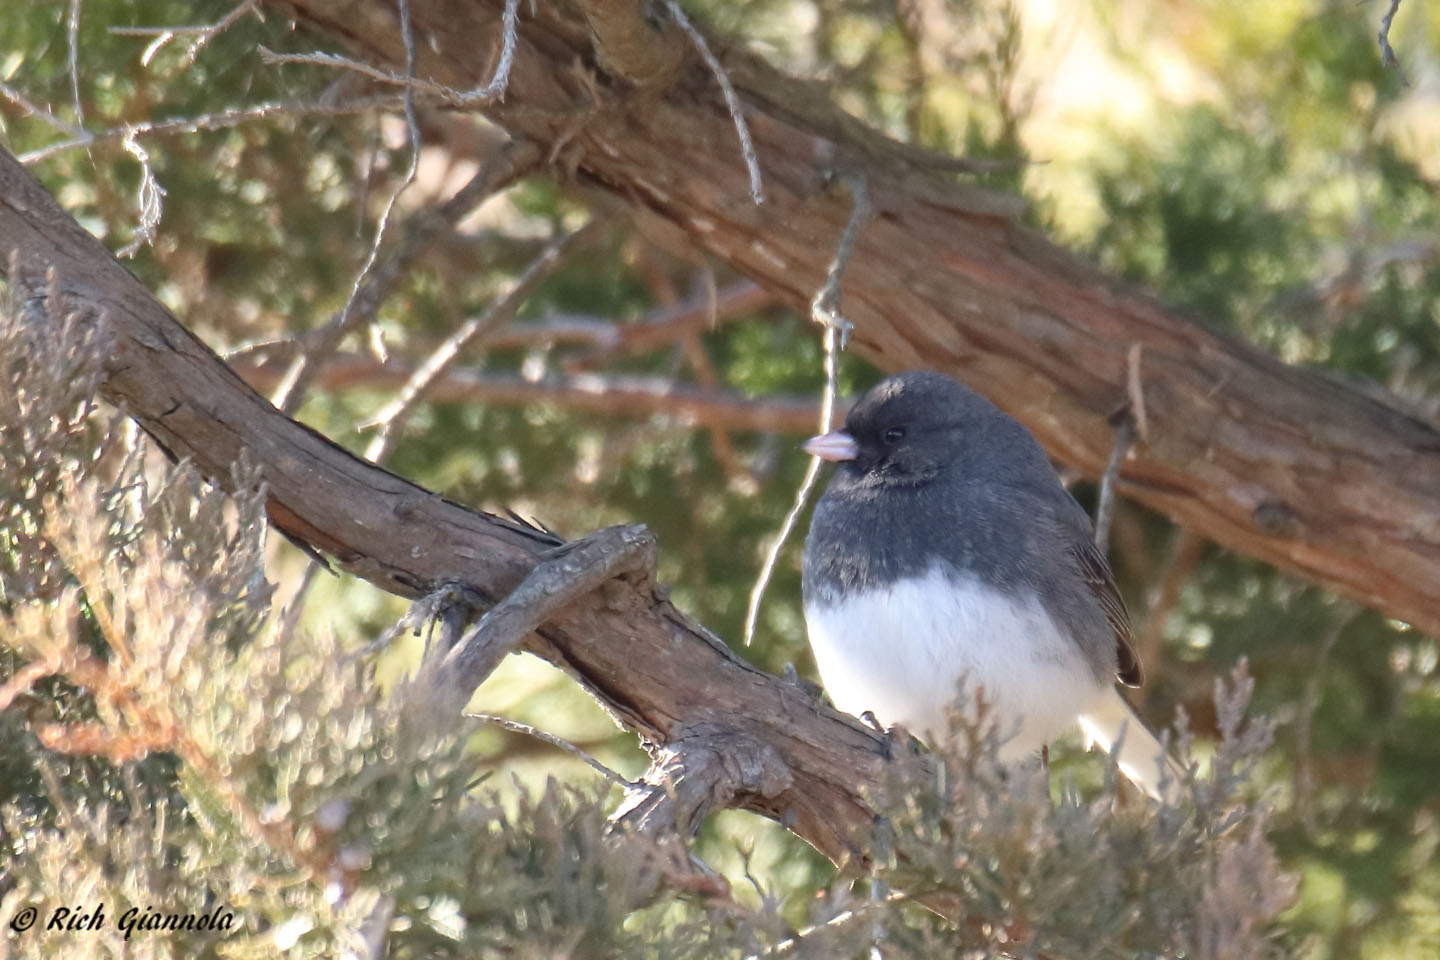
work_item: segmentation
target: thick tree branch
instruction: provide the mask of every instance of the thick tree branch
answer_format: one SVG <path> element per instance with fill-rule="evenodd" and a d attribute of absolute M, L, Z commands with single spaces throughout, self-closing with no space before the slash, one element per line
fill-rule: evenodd
<path fill-rule="evenodd" d="M 258 465 L 267 488 L 268 518 L 283 533 L 332 556 L 341 567 L 394 593 L 416 598 L 447 582 L 463 582 L 492 602 L 511 594 L 560 543 L 554 536 L 519 522 L 471 511 L 358 458 L 282 413 L 238 378 L 35 183 L 10 154 L 0 149 L 0 269 L 25 297 L 46 297 L 53 290 L 69 302 L 93 305 L 106 320 L 111 344 L 102 391 L 177 457 L 185 457 L 222 486 L 233 482 L 232 465 L 243 453 Z M 703 733 L 705 746 L 724 766 L 711 777 L 687 760 L 686 775 L 723 791 L 709 803 L 741 807 L 780 821 L 838 863 L 853 860 L 871 829 L 872 814 L 860 797 L 881 784 L 883 744 L 877 733 L 817 702 L 801 689 L 740 661 L 717 637 L 676 610 L 649 581 L 619 579 L 561 606 L 527 642 L 527 648 L 571 673 L 616 719 L 658 752 Z M 757 743 L 766 746 L 764 776 L 750 778 Z M 678 809 L 654 815 L 688 822 L 689 814 Z"/>
<path fill-rule="evenodd" d="M 640 0 L 579 0 L 578 4 L 594 36 L 602 63 L 607 71 L 642 87 L 660 86 L 672 80 L 682 63 L 683 53 L 678 32 L 670 20 L 657 21 L 646 17 Z"/>
<path fill-rule="evenodd" d="M 484 615 L 439 664 L 434 677 L 432 706 L 454 721 L 479 686 L 508 654 L 519 648 L 524 638 L 564 609 L 613 578 L 625 574 L 638 574 L 640 591 L 651 589 L 658 545 L 645 527 L 609 527 L 550 551 L 515 589 Z"/>
<path fill-rule="evenodd" d="M 1016 200 L 947 179 L 955 163 L 888 140 L 836 109 L 819 88 L 787 78 L 746 52 L 711 42 L 741 97 L 764 171 L 767 201 L 762 208 L 749 202 L 748 173 L 735 154 L 732 120 L 708 70 L 693 55 L 663 96 L 602 75 L 582 81 L 570 67 L 577 59 L 603 72 L 587 23 L 566 5 L 542 4 L 522 24 L 510 96 L 483 109 L 510 132 L 547 146 L 582 178 L 626 199 L 654 238 L 717 257 L 802 311 L 824 279 L 830 253 L 849 216 L 849 198 L 829 186 L 837 170 L 865 177 L 875 209 L 846 277 L 847 316 L 855 325 L 854 349 L 887 370 L 925 366 L 957 375 L 1027 424 L 1055 457 L 1093 478 L 1102 474 L 1113 444 L 1107 417 L 1127 397 L 1128 351 L 1139 344 L 1150 441 L 1135 445 L 1119 474 L 1119 492 L 1232 549 L 1308 578 L 1433 634 L 1440 630 L 1440 431 L 1321 374 L 1297 369 L 1201 325 L 1102 273 L 1010 219 Z M 416 0 L 412 11 L 423 38 L 419 74 L 462 88 L 483 76 L 476 39 L 494 34 L 498 3 Z M 377 64 L 400 64 L 404 52 L 379 0 L 276 2 Z"/>

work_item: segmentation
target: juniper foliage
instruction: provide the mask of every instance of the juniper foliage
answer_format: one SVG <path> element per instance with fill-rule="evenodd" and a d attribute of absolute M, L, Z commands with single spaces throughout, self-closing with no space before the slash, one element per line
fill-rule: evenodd
<path fill-rule="evenodd" d="M 943 756 L 899 751 L 884 797 L 873 899 L 856 894 L 843 873 L 815 890 L 805 930 L 786 927 L 778 893 L 684 895 L 666 884 L 652 846 L 607 834 L 608 787 L 549 783 L 541 792 L 489 784 L 461 729 L 405 722 L 403 689 L 387 694 L 374 680 L 371 660 L 324 632 L 297 630 L 275 605 L 264 567 L 264 489 L 253 466 L 238 465 L 229 497 L 182 464 L 158 466 L 135 431 L 94 398 L 107 348 L 103 322 L 52 293 L 26 303 L 8 302 L 0 335 L 5 383 L 0 459 L 3 682 L 5 918 L 34 905 L 42 922 L 10 943 L 23 956 L 159 956 L 629 957 L 862 956 L 879 942 L 884 956 L 925 957 L 944 952 L 1064 957 L 1117 955 L 1271 956 L 1270 927 L 1291 893 L 1263 836 L 1264 814 L 1240 799 L 1247 769 L 1268 741 L 1268 728 L 1240 721 L 1249 686 L 1241 677 L 1217 698 L 1224 735 L 1209 776 L 1187 778 L 1176 804 L 1125 803 L 1113 773 L 1097 792 L 1067 787 L 1053 801 L 1044 773 L 1002 769 L 993 736 L 970 735 Z M 83 912 L 98 904 L 108 920 L 101 930 L 45 930 L 60 907 Z M 193 919 L 184 929 L 144 929 L 173 915 Z M 228 916 L 223 927 L 195 928 L 194 918 Z"/>

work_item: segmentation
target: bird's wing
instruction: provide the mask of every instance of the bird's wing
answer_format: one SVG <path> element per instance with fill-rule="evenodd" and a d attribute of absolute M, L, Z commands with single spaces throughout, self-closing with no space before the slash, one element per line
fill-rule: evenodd
<path fill-rule="evenodd" d="M 1113 575 L 1102 553 L 1089 539 L 1080 539 L 1072 550 L 1076 564 L 1094 595 L 1099 601 L 1116 638 L 1118 668 L 1116 677 L 1127 686 L 1138 687 L 1143 681 L 1143 670 L 1133 645 L 1133 635 L 1126 607 L 1115 583 Z"/>

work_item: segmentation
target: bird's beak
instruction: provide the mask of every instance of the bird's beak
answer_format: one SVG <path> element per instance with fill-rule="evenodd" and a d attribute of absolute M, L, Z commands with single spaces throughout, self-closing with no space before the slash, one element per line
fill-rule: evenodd
<path fill-rule="evenodd" d="M 803 443 L 802 448 L 811 455 L 825 460 L 838 462 L 854 460 L 858 456 L 859 448 L 853 436 L 844 431 L 834 431 L 826 434 L 812 437 Z"/>

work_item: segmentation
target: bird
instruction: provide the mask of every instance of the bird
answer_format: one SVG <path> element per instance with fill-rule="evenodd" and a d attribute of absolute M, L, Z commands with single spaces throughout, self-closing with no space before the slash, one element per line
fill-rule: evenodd
<path fill-rule="evenodd" d="M 804 451 L 837 465 L 813 515 L 803 549 L 802 598 L 808 637 L 823 687 L 839 710 L 909 732 L 932 745 L 945 739 L 962 685 L 984 704 L 1000 738 L 999 760 L 1011 764 L 1042 753 L 1054 738 L 1078 723 L 1088 741 L 1114 752 L 1121 772 L 1152 796 L 1160 797 L 1162 783 L 1173 783 L 1178 768 L 1120 693 L 1116 684 L 1138 687 L 1143 679 L 1127 611 L 1087 514 L 1061 483 L 1041 445 L 1026 427 L 979 394 L 943 373 L 916 370 L 888 376 L 868 391 L 847 414 L 843 428 L 805 441 Z"/>

